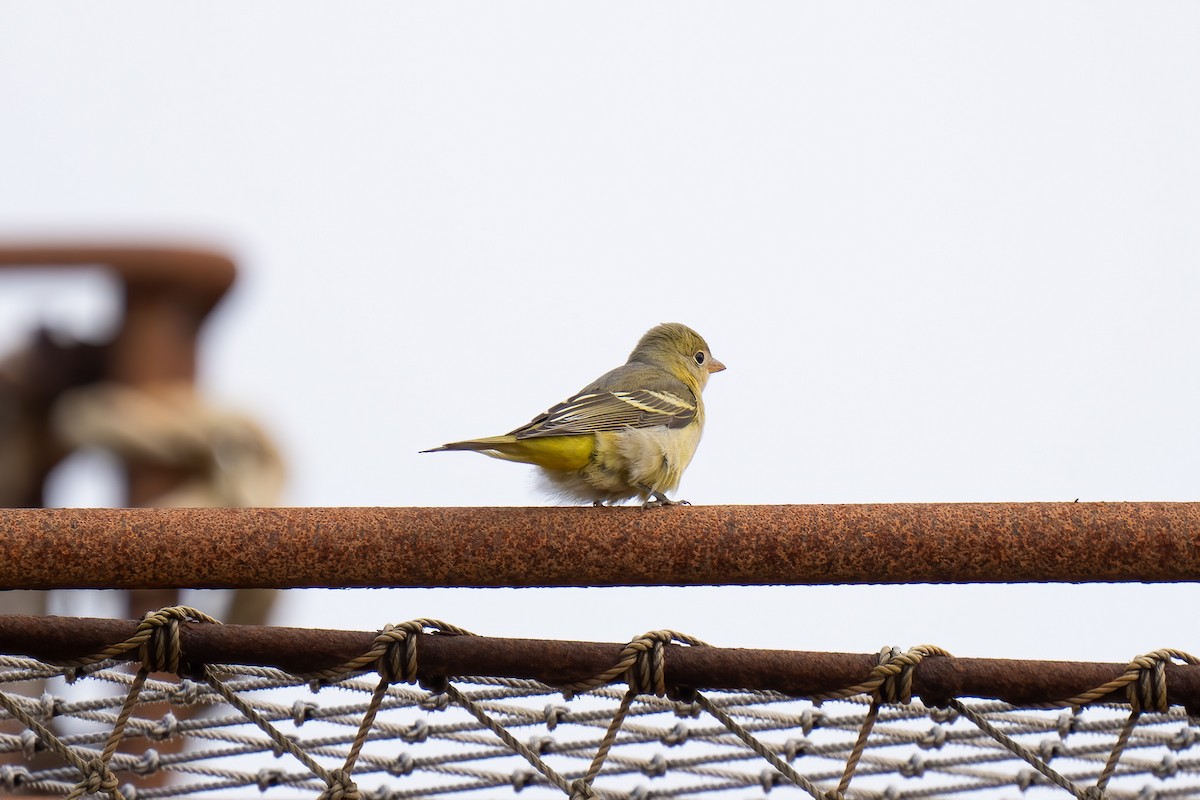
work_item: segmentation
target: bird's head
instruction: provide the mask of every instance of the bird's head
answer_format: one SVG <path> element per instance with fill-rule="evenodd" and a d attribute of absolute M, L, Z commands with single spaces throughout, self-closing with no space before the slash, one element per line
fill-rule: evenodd
<path fill-rule="evenodd" d="M 678 378 L 700 390 L 704 388 L 710 374 L 724 370 L 726 366 L 713 357 L 706 341 L 695 331 L 680 323 L 663 323 L 649 330 L 641 339 L 631 354 L 629 360 L 660 366 L 668 370 Z"/>

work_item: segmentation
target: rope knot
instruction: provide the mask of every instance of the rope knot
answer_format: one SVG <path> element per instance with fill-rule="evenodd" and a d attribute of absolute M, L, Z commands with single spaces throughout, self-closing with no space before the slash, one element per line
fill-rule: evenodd
<path fill-rule="evenodd" d="M 407 728 L 398 732 L 398 735 L 406 742 L 412 744 L 417 744 L 425 742 L 429 736 L 430 728 L 429 724 L 423 719 L 417 719 Z"/>
<path fill-rule="evenodd" d="M 811 742 L 805 737 L 789 738 L 785 743 L 783 753 L 785 759 L 787 763 L 793 762 L 798 756 L 806 754 L 811 749 Z"/>
<path fill-rule="evenodd" d="M 1172 738 L 1166 745 L 1173 751 L 1185 750 L 1193 746 L 1196 740 L 1196 735 L 1193 729 L 1189 725 L 1184 725 Z"/>
<path fill-rule="evenodd" d="M 768 793 L 777 786 L 782 784 L 785 779 L 783 775 L 777 771 L 771 768 L 765 768 L 759 772 L 759 782 L 764 794 Z"/>
<path fill-rule="evenodd" d="M 265 792 L 270 788 L 281 784 L 284 774 L 283 770 L 275 767 L 263 768 L 259 770 L 256 776 L 256 784 L 260 792 Z"/>
<path fill-rule="evenodd" d="M 907 704 L 912 703 L 912 684 L 914 668 L 927 656 L 950 656 L 947 651 L 932 645 L 920 645 L 902 653 L 898 647 L 883 647 L 876 657 L 878 663 L 871 671 L 871 682 L 878 681 L 878 686 L 873 692 L 881 702 Z"/>
<path fill-rule="evenodd" d="M 626 645 L 622 653 L 621 665 L 631 662 L 626 669 L 624 676 L 630 690 L 637 694 L 652 694 L 658 697 L 665 697 L 667 693 L 665 670 L 665 646 L 673 642 L 691 645 L 705 646 L 704 642 L 671 630 L 658 630 L 646 633 L 634 639 Z"/>
<path fill-rule="evenodd" d="M 1133 713 L 1140 713 L 1146 711 L 1165 713 L 1169 708 L 1166 679 L 1166 666 L 1172 658 L 1191 664 L 1196 664 L 1198 659 L 1185 652 L 1172 649 L 1160 649 L 1137 657 L 1128 666 L 1127 673 L 1136 672 L 1136 679 L 1130 681 L 1126 687 L 1126 696 Z"/>
<path fill-rule="evenodd" d="M 415 760 L 411 754 L 406 751 L 401 753 L 389 763 L 385 768 L 388 773 L 398 777 L 402 777 L 411 774 L 415 767 Z"/>
<path fill-rule="evenodd" d="M 301 699 L 297 699 L 291 707 L 293 724 L 297 727 L 301 727 L 307 721 L 320 711 L 320 706 L 315 702 Z"/>
<path fill-rule="evenodd" d="M 918 746 L 923 749 L 941 749 L 945 744 L 947 740 L 947 734 L 945 728 L 939 724 L 935 724 L 924 734 L 917 741 Z"/>
<path fill-rule="evenodd" d="M 144 669 L 149 672 L 169 672 L 179 675 L 182 652 L 178 625 L 182 621 L 192 621 L 218 623 L 215 619 L 192 608 L 184 606 L 173 606 L 146 613 L 130 641 L 138 643 L 138 651 Z"/>
<path fill-rule="evenodd" d="M 58 698 L 47 692 L 43 692 L 39 700 L 39 719 L 44 722 L 51 719 L 56 715 L 58 707 Z"/>
<path fill-rule="evenodd" d="M 592 800 L 598 796 L 590 784 L 583 779 L 578 779 L 571 783 L 570 789 L 569 800 Z"/>
<path fill-rule="evenodd" d="M 416 683 L 418 667 L 417 654 L 417 634 L 422 633 L 423 627 L 418 621 L 410 621 L 396 625 L 387 624 L 374 640 L 373 649 L 383 647 L 383 653 L 376 662 L 376 668 L 381 678 L 390 684 L 401 683 Z"/>
<path fill-rule="evenodd" d="M 531 751 L 540 755 L 553 752 L 557 744 L 556 740 L 550 736 L 533 736 L 527 741 L 526 745 Z"/>
<path fill-rule="evenodd" d="M 15 790 L 31 780 L 31 773 L 27 768 L 20 766 L 4 765 L 0 767 L 0 786 L 10 791 Z"/>
<path fill-rule="evenodd" d="M 546 726 L 549 731 L 553 731 L 561 721 L 565 719 L 570 712 L 570 708 L 564 705 L 546 704 L 543 710 L 543 714 Z"/>
<path fill-rule="evenodd" d="M 897 668 L 892 670 L 880 670 L 879 667 L 886 667 L 901 658 L 903 652 L 897 647 L 888 647 L 884 646 L 876 656 L 876 667 L 872 672 L 873 677 L 879 676 L 881 680 L 876 692 L 881 702 L 892 703 L 902 702 L 907 704 L 911 699 L 911 680 L 912 664 L 896 664 Z"/>
<path fill-rule="evenodd" d="M 329 772 L 329 783 L 326 789 L 319 795 L 318 800 L 360 800 L 360 793 L 357 786 L 348 773 L 341 769 L 337 769 Z"/>
<path fill-rule="evenodd" d="M 390 684 L 402 683 L 418 683 L 418 642 L 421 634 L 429 627 L 438 633 L 456 635 L 473 635 L 469 631 L 438 620 L 422 618 L 385 626 L 375 638 L 368 656 L 376 656 L 374 666 L 383 680 Z M 358 666 L 354 661 L 342 667 L 342 671 L 351 671 Z"/>
<path fill-rule="evenodd" d="M 153 748 L 147 748 L 146 750 L 138 760 L 131 768 L 134 773 L 140 776 L 148 776 L 158 771 L 161 765 L 161 761 L 160 756 L 157 750 Z"/>
<path fill-rule="evenodd" d="M 643 762 L 640 766 L 641 772 L 648 777 L 652 778 L 665 776 L 667 772 L 668 766 L 665 758 L 662 753 L 655 753 L 649 761 Z"/>
<path fill-rule="evenodd" d="M 925 761 L 919 753 L 913 753 L 908 762 L 902 762 L 899 766 L 899 771 L 902 776 L 906 778 L 919 778 L 924 776 L 926 767 Z"/>
<path fill-rule="evenodd" d="M 443 687 L 440 692 L 434 693 L 429 695 L 418 702 L 419 707 L 423 710 L 428 711 L 444 711 L 448 709 L 450 705 L 450 700 Z M 432 692 L 433 688 L 426 687 Z"/>
<path fill-rule="evenodd" d="M 1178 759 L 1171 753 L 1164 755 L 1159 765 L 1154 766 L 1152 770 L 1153 774 L 1160 779 L 1166 779 L 1175 777 L 1179 771 Z"/>
<path fill-rule="evenodd" d="M 26 730 L 20 734 L 19 739 L 23 756 L 28 762 L 36 758 L 36 754 L 44 749 L 44 745 L 33 730 Z"/>
<path fill-rule="evenodd" d="M 167 712 L 162 718 L 160 722 L 156 724 L 146 731 L 144 735 L 152 741 L 163 741 L 171 738 L 177 735 L 179 731 L 179 724 L 178 720 L 173 713 Z"/>
<path fill-rule="evenodd" d="M 1169 709 L 1166 679 L 1166 665 L 1173 659 L 1192 665 L 1200 664 L 1200 659 L 1183 651 L 1164 648 L 1137 657 L 1130 661 L 1121 675 L 1096 688 L 1062 701 L 1063 705 L 1084 706 L 1123 690 L 1132 714 L 1137 715 L 1146 711 L 1163 713 Z"/>
<path fill-rule="evenodd" d="M 624 681 L 634 694 L 653 694 L 660 697 L 666 697 L 668 693 L 665 674 L 665 645 L 674 642 L 694 646 L 707 646 L 704 641 L 670 630 L 650 631 L 632 640 L 624 646 L 616 663 L 603 672 L 588 678 L 560 686 L 564 699 L 571 699 L 577 692 L 586 692 L 614 682 Z M 688 694 L 685 689 L 675 688 L 679 699 Z"/>
<path fill-rule="evenodd" d="M 1075 706 L 1070 709 L 1060 712 L 1056 720 L 1056 730 L 1060 738 L 1065 740 L 1069 735 L 1075 732 L 1079 722 L 1079 714 L 1082 709 L 1078 706 Z"/>
<path fill-rule="evenodd" d="M 87 762 L 83 769 L 83 776 L 72 793 L 78 792 L 83 795 L 104 793 L 116 798 L 122 797 L 118 790 L 119 784 L 115 775 L 103 760 L 96 758 Z"/>
<path fill-rule="evenodd" d="M 514 770 L 510 776 L 510 783 L 515 793 L 519 793 L 528 786 L 536 783 L 536 774 L 533 770 Z"/>
<path fill-rule="evenodd" d="M 177 688 L 170 691 L 168 696 L 169 702 L 175 705 L 194 705 L 199 701 L 200 693 L 200 685 L 187 678 L 181 680 Z"/>
<path fill-rule="evenodd" d="M 1015 784 L 1022 793 L 1026 792 L 1031 787 L 1037 785 L 1044 785 L 1045 782 L 1036 771 L 1029 769 L 1024 769 L 1019 771 L 1016 779 Z"/>
<path fill-rule="evenodd" d="M 666 694 L 664 645 L 672 639 L 662 631 L 655 631 L 643 635 L 631 641 L 626 647 L 626 651 L 633 659 L 624 676 L 630 690 L 637 694 L 651 693 L 662 698 Z"/>
<path fill-rule="evenodd" d="M 671 730 L 667 731 L 660 736 L 660 742 L 667 746 L 672 747 L 685 744 L 689 740 L 690 730 L 683 722 L 678 722 Z"/>

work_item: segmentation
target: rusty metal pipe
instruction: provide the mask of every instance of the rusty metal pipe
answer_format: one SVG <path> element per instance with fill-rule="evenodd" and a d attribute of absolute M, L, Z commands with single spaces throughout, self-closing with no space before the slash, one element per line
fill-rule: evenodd
<path fill-rule="evenodd" d="M 875 661 L 874 655 L 667 645 L 665 656 L 667 685 L 678 688 L 777 691 L 796 696 L 808 696 L 856 685 L 866 680 Z M 619 660 L 623 644 L 422 634 L 418 640 L 419 676 L 424 680 L 473 675 L 529 679 L 560 686 L 601 674 Z M 952 698 L 972 697 L 1001 700 L 1022 706 L 1052 704 L 1102 685 L 1125 672 L 1124 664 L 967 658 L 928 657 L 913 669 L 913 693 L 933 706 Z M 220 663 L 275 667 L 298 675 L 338 666 L 370 650 L 375 634 L 370 632 L 193 623 L 180 626 L 183 659 L 191 665 Z M 52 662 L 86 656 L 132 636 L 138 624 L 134 621 L 22 616 L 0 616 L 0 641 L 4 654 L 26 655 Z M 1166 674 L 1169 702 L 1200 710 L 1200 666 L 1167 665 Z M 1123 695 L 1112 694 L 1096 702 L 1125 702 Z M 136 650 L 126 657 L 136 660 Z"/>
<path fill-rule="evenodd" d="M 0 588 L 278 587 L 482 587 L 666 585 L 1153 581 L 1200 581 L 1200 503 L 1004 503 L 998 504 L 939 504 L 686 507 L 644 510 L 637 508 L 276 508 L 252 509 L 0 509 Z"/>

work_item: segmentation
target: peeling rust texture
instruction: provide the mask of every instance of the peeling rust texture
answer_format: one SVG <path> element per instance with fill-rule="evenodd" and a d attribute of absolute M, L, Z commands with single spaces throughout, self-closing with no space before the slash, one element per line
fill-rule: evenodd
<path fill-rule="evenodd" d="M 470 587 L 1025 582 L 1200 581 L 1200 503 L 1039 503 L 1035 504 L 947 504 L 579 508 L 10 509 L 0 511 L 0 589 L 206 587 Z"/>
<path fill-rule="evenodd" d="M 666 683 L 673 689 L 765 690 L 805 697 L 858 685 L 869 677 L 875 655 L 668 645 L 665 652 Z M 418 674 L 423 682 L 472 675 L 536 680 L 559 687 L 600 674 L 619 661 L 624 644 L 423 634 L 418 639 Z M 969 697 L 999 700 L 1021 706 L 1057 704 L 1123 675 L 1125 664 L 1107 663 L 929 657 L 913 668 L 913 693 L 933 707 L 951 698 Z M 276 667 L 297 675 L 340 666 L 370 649 L 376 634 L 372 632 L 190 623 L 179 626 L 182 654 L 190 669 L 202 664 L 232 664 Z M 28 655 L 51 663 L 86 656 L 129 638 L 137 630 L 135 621 L 0 615 L 0 640 L 5 654 Z M 1165 674 L 1169 703 L 1200 710 L 1200 666 L 1169 664 Z M 1127 702 L 1123 694 L 1113 693 L 1095 702 Z M 135 649 L 124 657 L 133 661 L 139 656 Z"/>

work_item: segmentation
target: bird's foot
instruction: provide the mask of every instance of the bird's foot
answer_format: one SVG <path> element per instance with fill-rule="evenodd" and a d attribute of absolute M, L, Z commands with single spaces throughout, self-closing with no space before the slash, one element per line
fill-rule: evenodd
<path fill-rule="evenodd" d="M 654 492 L 642 505 L 643 509 L 671 506 L 691 505 L 690 501 L 682 500 L 671 500 L 665 494 L 658 492 Z"/>

